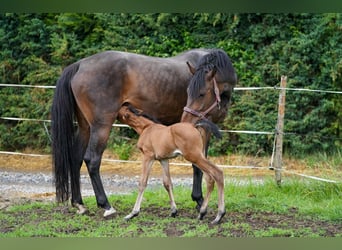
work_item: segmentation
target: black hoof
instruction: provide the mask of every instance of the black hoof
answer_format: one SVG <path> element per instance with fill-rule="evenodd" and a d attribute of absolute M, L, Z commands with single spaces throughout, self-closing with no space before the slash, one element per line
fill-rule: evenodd
<path fill-rule="evenodd" d="M 202 207 L 203 199 L 202 195 L 201 197 L 196 197 L 192 196 L 192 200 L 196 202 L 197 203 L 196 208 L 197 211 L 200 212 L 200 208 Z"/>
<path fill-rule="evenodd" d="M 177 216 L 178 212 L 177 210 L 172 210 L 170 214 L 170 218 L 171 217 L 175 218 Z"/>
<path fill-rule="evenodd" d="M 220 213 L 219 213 L 215 219 L 215 221 L 214 219 L 211 223 L 212 225 L 216 225 L 219 224 L 226 213 L 225 211 Z"/>
<path fill-rule="evenodd" d="M 203 220 L 204 217 L 207 213 L 207 211 L 203 211 L 205 212 L 200 212 L 200 213 L 198 217 L 199 220 Z"/>

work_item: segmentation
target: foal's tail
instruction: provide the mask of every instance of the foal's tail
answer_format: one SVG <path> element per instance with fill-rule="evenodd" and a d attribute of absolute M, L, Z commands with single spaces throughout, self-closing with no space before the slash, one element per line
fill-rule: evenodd
<path fill-rule="evenodd" d="M 216 138 L 221 139 L 222 137 L 221 133 L 218 128 L 217 125 L 210 121 L 206 119 L 201 119 L 203 120 L 198 120 L 195 125 L 196 129 L 198 127 L 202 127 L 206 132 L 207 133 L 212 133 Z"/>
<path fill-rule="evenodd" d="M 51 126 L 52 140 L 52 151 L 54 175 L 56 191 L 56 198 L 59 203 L 69 199 L 69 179 L 73 180 L 78 177 L 73 156 L 74 148 L 75 133 L 74 120 L 76 103 L 71 88 L 71 80 L 78 70 L 80 65 L 76 63 L 65 68 L 56 85 L 51 112 L 51 118 L 52 122 Z"/>

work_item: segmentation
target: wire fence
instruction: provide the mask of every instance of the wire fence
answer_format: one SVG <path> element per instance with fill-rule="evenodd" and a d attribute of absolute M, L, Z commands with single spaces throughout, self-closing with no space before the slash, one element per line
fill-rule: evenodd
<path fill-rule="evenodd" d="M 257 90 L 264 90 L 268 89 L 279 90 L 284 89 L 288 91 L 294 91 L 313 92 L 327 93 L 336 94 L 342 94 L 342 91 L 328 90 L 318 90 L 314 89 L 298 88 L 283 88 L 276 86 L 272 87 L 235 87 L 234 90 L 235 91 Z M 37 85 L 33 85 L 13 84 L 8 84 L 0 83 L 0 87 L 10 87 L 29 88 L 39 88 L 50 89 L 54 89 L 57 87 L 55 86 Z"/>
<path fill-rule="evenodd" d="M 322 90 L 299 88 L 283 88 L 276 86 L 272 87 L 235 87 L 233 91 L 244 91 L 267 90 L 280 90 L 284 89 L 288 91 L 315 92 L 333 94 L 342 94 L 342 91 L 328 90 Z M 269 166 L 262 167 L 258 166 L 243 166 L 223 165 L 217 164 L 218 167 L 223 168 L 250 169 L 273 169 L 273 159 L 274 155 L 275 143 L 273 144 L 273 150 Z M 342 183 L 342 181 L 334 180 L 327 179 L 295 172 L 287 170 L 284 168 L 279 170 L 284 173 L 295 175 L 310 179 L 332 183 Z M 220 130 L 221 132 L 226 133 L 238 133 L 249 134 L 270 135 L 274 135 L 278 132 L 274 131 L 260 131 L 238 130 Z M 34 85 L 12 84 L 7 84 L 1 83 L 0 87 L 32 88 L 55 89 L 56 86 Z M 1 120 L 20 121 L 39 122 L 43 122 L 47 133 L 49 133 L 44 123 L 50 123 L 52 120 L 38 119 L 23 118 L 13 117 L 0 117 Z M 38 154 L 31 154 L 16 152 L 4 151 L 0 151 L 0 154 L 15 155 L 34 157 L 50 157 L 50 155 Z M 116 163 L 132 163 L 141 164 L 141 161 L 106 159 L 104 157 L 103 161 L 111 162 Z M 183 163 L 176 163 L 170 162 L 170 165 L 183 166 L 191 166 L 191 164 Z M 115 123 L 111 126 L 116 127 L 129 127 L 128 125 Z M 288 132 L 290 133 L 283 132 L 284 135 L 289 134 L 295 134 L 297 133 Z"/>

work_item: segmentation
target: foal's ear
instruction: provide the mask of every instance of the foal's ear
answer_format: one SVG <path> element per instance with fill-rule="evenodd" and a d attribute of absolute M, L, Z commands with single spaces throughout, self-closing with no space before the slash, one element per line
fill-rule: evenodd
<path fill-rule="evenodd" d="M 186 62 L 190 71 L 192 75 L 194 75 L 196 71 L 194 67 L 191 65 L 189 61 Z"/>

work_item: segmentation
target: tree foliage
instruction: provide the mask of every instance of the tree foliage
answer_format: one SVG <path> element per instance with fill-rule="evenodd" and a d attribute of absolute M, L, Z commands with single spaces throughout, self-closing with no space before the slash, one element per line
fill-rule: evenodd
<path fill-rule="evenodd" d="M 172 56 L 188 49 L 200 47 L 224 49 L 231 58 L 239 76 L 239 86 L 277 86 L 281 75 L 288 75 L 288 87 L 328 90 L 341 90 L 342 60 L 342 14 L 252 14 L 202 13 L 177 14 L 161 13 L 144 14 L 76 13 L 38 14 L 20 14 L 9 13 L 0 15 L 0 83 L 53 85 L 64 67 L 79 59 L 104 50 L 121 50 L 162 57 Z M 285 132 L 292 132 L 284 137 L 285 150 L 290 154 L 297 155 L 320 151 L 329 152 L 341 146 L 342 100 L 340 95 L 326 93 L 287 91 L 287 98 L 285 118 Z M 273 131 L 276 125 L 278 90 L 260 90 L 258 91 L 235 91 L 229 115 L 220 127 L 224 129 L 268 131 Z M 42 119 L 49 119 L 49 111 L 53 93 L 52 89 L 41 89 L 0 87 L 0 116 Z M 8 150 L 20 150 L 28 147 L 49 150 L 49 141 L 44 124 L 23 121 L 17 122 L 0 120 L 0 148 Z M 270 154 L 274 136 L 235 134 L 225 134 L 225 139 L 215 143 L 211 153 L 220 154 L 235 151 L 253 154 L 262 153 Z"/>

